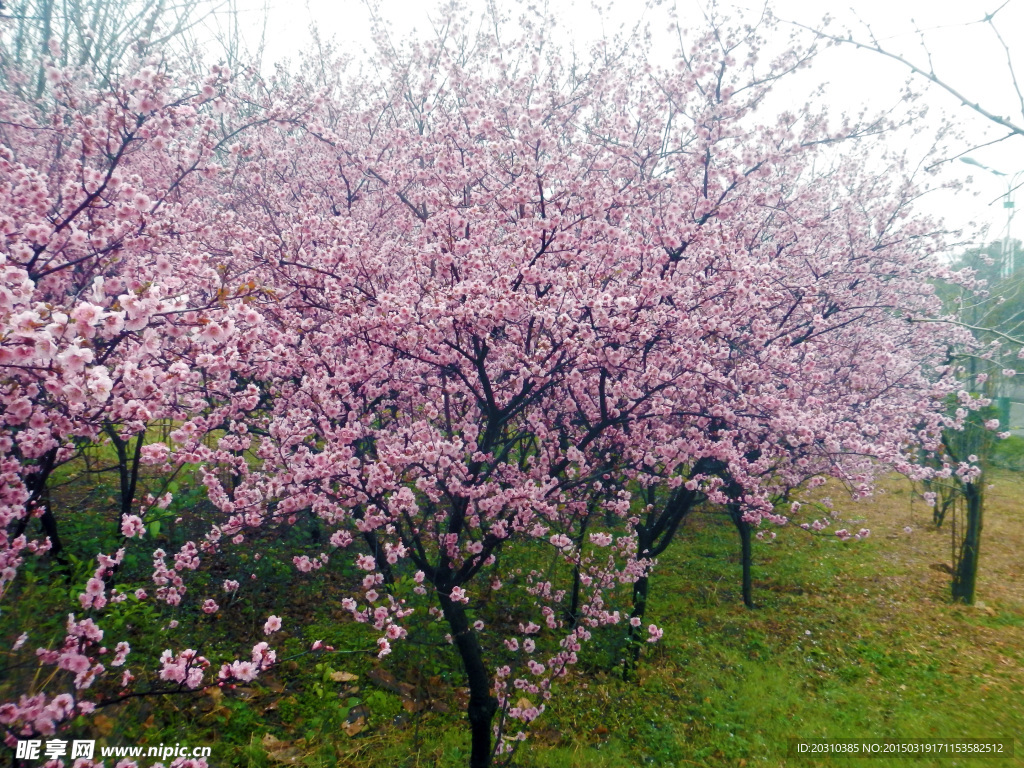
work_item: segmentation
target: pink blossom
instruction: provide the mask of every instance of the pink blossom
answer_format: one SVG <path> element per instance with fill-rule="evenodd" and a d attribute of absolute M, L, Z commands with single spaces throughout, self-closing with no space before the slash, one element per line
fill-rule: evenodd
<path fill-rule="evenodd" d="M 145 530 L 142 519 L 136 515 L 127 515 L 122 519 L 121 528 L 122 535 L 129 539 L 136 537 L 142 538 Z"/>
<path fill-rule="evenodd" d="M 170 650 L 165 650 L 161 657 L 162 666 L 159 675 L 160 679 L 179 683 L 193 690 L 202 686 L 203 673 L 210 663 L 203 657 L 198 655 L 196 651 L 189 649 L 175 656 Z"/>
<path fill-rule="evenodd" d="M 228 668 L 229 672 L 229 676 L 242 682 L 249 682 L 255 679 L 258 675 L 258 666 L 250 661 L 234 661 Z"/>
<path fill-rule="evenodd" d="M 122 666 L 125 662 L 127 657 L 131 650 L 130 646 L 127 642 L 119 642 L 115 650 L 115 657 L 111 662 L 111 666 L 115 667 Z"/>
<path fill-rule="evenodd" d="M 264 642 L 260 642 L 255 645 L 252 650 L 252 659 L 253 663 L 258 664 L 261 670 L 273 665 L 276 661 L 276 652 L 269 649 L 268 643 Z"/>

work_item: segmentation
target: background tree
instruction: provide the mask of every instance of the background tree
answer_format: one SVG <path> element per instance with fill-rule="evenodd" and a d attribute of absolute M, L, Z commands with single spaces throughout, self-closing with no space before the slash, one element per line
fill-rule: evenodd
<path fill-rule="evenodd" d="M 938 527 L 951 518 L 952 598 L 969 604 L 974 602 L 984 520 L 984 494 L 986 475 L 1001 439 L 1010 438 L 1010 398 L 997 396 L 999 387 L 1006 387 L 1016 373 L 1014 361 L 1007 359 L 1003 350 L 1009 347 L 1011 352 L 1021 349 L 1018 342 L 1022 313 L 1020 271 L 1005 276 L 1006 242 L 996 242 L 983 249 L 966 251 L 954 265 L 971 276 L 969 282 L 958 287 L 940 286 L 946 304 L 977 337 L 977 350 L 961 359 L 970 391 L 961 391 L 952 408 L 968 414 L 962 431 L 947 432 L 943 439 L 943 448 L 932 460 L 940 475 L 925 482 L 925 497 L 934 506 L 933 519 Z"/>

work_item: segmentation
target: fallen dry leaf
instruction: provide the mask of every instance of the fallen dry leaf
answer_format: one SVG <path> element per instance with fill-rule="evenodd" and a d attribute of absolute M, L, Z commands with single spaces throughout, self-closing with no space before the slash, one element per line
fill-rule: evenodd
<path fill-rule="evenodd" d="M 402 702 L 402 706 L 404 710 L 410 713 L 415 713 L 423 710 L 428 706 L 427 702 L 423 700 L 415 700 L 407 697 L 403 697 Z"/>
<path fill-rule="evenodd" d="M 223 692 L 221 688 L 216 686 L 205 689 L 204 696 L 197 705 L 199 710 L 205 713 L 211 714 L 219 712 L 226 709 L 222 704 L 223 698 Z"/>
<path fill-rule="evenodd" d="M 305 740 L 299 740 L 295 742 L 286 742 L 280 740 L 268 733 L 262 738 L 262 744 L 267 753 L 268 758 L 273 762 L 282 763 L 297 763 L 303 756 L 303 749 L 305 746 Z"/>
<path fill-rule="evenodd" d="M 399 682 L 394 676 L 383 670 L 374 668 L 369 671 L 366 676 L 376 685 L 384 689 L 403 696 L 412 698 L 414 691 L 414 686 L 408 683 Z"/>
<path fill-rule="evenodd" d="M 274 693 L 280 694 L 285 692 L 286 688 L 284 684 L 277 680 L 268 676 L 265 678 L 261 677 L 261 682 L 264 687 Z"/>
<path fill-rule="evenodd" d="M 344 726 L 344 730 L 348 736 L 352 737 L 363 731 L 366 726 L 366 721 L 364 717 L 360 716 L 353 721 Z"/>
<path fill-rule="evenodd" d="M 369 719 L 371 713 L 369 707 L 365 704 L 358 704 L 350 709 L 346 719 L 347 723 L 351 724 L 361 719 L 365 721 Z"/>

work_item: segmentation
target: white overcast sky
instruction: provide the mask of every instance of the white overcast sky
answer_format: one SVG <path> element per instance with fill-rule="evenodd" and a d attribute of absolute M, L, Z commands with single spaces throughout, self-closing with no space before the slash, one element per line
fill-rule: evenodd
<path fill-rule="evenodd" d="M 1024 0 L 981 0 L 988 4 L 948 0 L 857 0 L 855 10 L 844 3 L 825 3 L 802 0 L 770 0 L 777 17 L 815 27 L 827 10 L 833 17 L 832 29 L 852 32 L 856 39 L 867 39 L 869 29 L 884 46 L 924 66 L 928 59 L 919 32 L 923 34 L 937 75 L 965 95 L 995 113 L 1023 122 L 1022 106 L 1013 87 L 1005 52 L 989 26 L 978 21 L 1005 3 L 994 18 L 1017 66 L 1020 80 L 1024 86 Z M 362 0 L 241 0 L 253 9 L 240 12 L 247 38 L 257 40 L 266 17 L 264 63 L 295 55 L 309 41 L 309 29 L 315 23 L 323 37 L 335 37 L 344 50 L 358 57 L 368 46 L 369 12 Z M 869 52 L 842 45 L 823 52 L 810 72 L 794 79 L 776 99 L 800 106 L 817 83 L 827 82 L 824 100 L 837 111 L 857 112 L 861 106 L 880 109 L 892 106 L 909 74 L 901 65 Z M 1001 202 L 1010 176 L 1024 169 L 1024 137 L 1018 136 L 968 154 L 976 160 L 1008 176 L 1000 177 L 959 162 L 948 163 L 946 172 L 962 179 L 973 176 L 971 191 L 937 196 L 928 205 L 929 212 L 945 217 L 947 227 L 977 232 L 969 223 L 988 227 L 988 240 L 1003 238 L 1008 214 Z M 673 0 L 645 10 L 641 3 L 604 0 L 600 14 L 591 0 L 551 0 L 549 7 L 560 22 L 562 39 L 583 45 L 625 25 L 632 29 L 641 17 L 668 43 L 666 10 Z M 991 124 L 932 86 L 928 101 L 934 115 L 945 112 L 964 128 L 967 138 L 960 150 L 993 140 L 1002 134 Z M 434 1 L 379 0 L 379 13 L 392 25 L 395 35 L 429 34 Z M 706 1 L 674 0 L 683 25 L 700 26 Z M 718 8 L 746 8 L 758 13 L 763 4 L 754 0 L 724 0 Z M 1012 224 L 1015 238 L 1024 238 L 1023 215 Z M 467 0 L 470 7 L 482 8 L 484 0 Z M 1024 208 L 1023 188 L 1016 195 Z"/>

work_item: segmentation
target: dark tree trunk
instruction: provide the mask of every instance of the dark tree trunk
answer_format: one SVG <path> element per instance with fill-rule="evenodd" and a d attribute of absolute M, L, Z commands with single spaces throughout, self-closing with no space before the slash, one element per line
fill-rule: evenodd
<path fill-rule="evenodd" d="M 118 457 L 118 465 L 120 492 L 120 519 L 122 523 L 132 512 L 133 506 L 138 484 L 141 456 L 145 433 L 140 433 L 136 436 L 134 449 L 130 451 L 131 441 L 130 436 L 127 440 L 123 440 L 112 425 L 106 425 L 104 429 L 110 438 Z"/>
<path fill-rule="evenodd" d="M 742 585 L 742 594 L 744 605 L 751 609 L 755 607 L 753 600 L 752 573 L 752 526 L 742 518 L 742 514 L 738 509 L 730 508 L 730 515 L 738 531 L 741 543 Z"/>
<path fill-rule="evenodd" d="M 573 571 L 573 581 L 571 595 L 570 604 L 565 613 L 565 620 L 574 628 L 579 621 L 579 601 L 581 585 L 581 576 L 579 564 L 575 564 Z"/>
<path fill-rule="evenodd" d="M 983 522 L 983 477 L 979 477 L 972 483 L 965 483 L 963 487 L 966 504 L 966 516 L 964 537 L 961 544 L 952 584 L 952 595 L 954 600 L 973 605 L 975 598 L 976 581 L 980 555 L 980 545 Z"/>
<path fill-rule="evenodd" d="M 640 659 L 642 644 L 642 623 L 646 611 L 650 581 L 649 577 L 645 575 L 640 578 L 634 583 L 633 592 L 633 607 L 630 617 L 631 621 L 628 628 L 628 645 L 625 656 L 623 671 L 623 680 L 628 681 L 631 674 L 638 664 Z M 640 625 L 634 626 L 632 622 L 632 618 L 640 618 Z"/>
<path fill-rule="evenodd" d="M 636 526 L 637 538 L 637 550 L 642 558 L 656 558 L 669 546 L 683 522 L 692 510 L 700 497 L 698 492 L 683 487 L 676 490 L 659 511 L 652 511 L 643 522 Z M 639 662 L 642 647 L 642 622 L 646 611 L 651 577 L 646 574 L 634 583 L 633 594 L 633 608 L 630 618 L 640 618 L 641 626 L 634 627 L 631 622 L 628 628 L 628 647 L 624 658 L 623 679 L 628 680 L 632 671 Z M 703 473 L 707 468 L 703 461 L 694 469 Z"/>
<path fill-rule="evenodd" d="M 145 437 L 145 430 L 136 435 L 134 449 L 130 451 L 132 438 L 122 439 L 112 424 L 108 424 L 103 428 L 110 438 L 118 457 L 118 466 L 120 490 L 120 523 L 118 527 L 119 532 L 126 518 L 132 513 L 140 473 L 141 453 Z M 115 574 L 120 569 L 120 565 L 114 565 L 104 579 L 105 586 L 109 589 L 113 587 Z"/>
<path fill-rule="evenodd" d="M 57 449 L 52 449 L 42 459 L 38 471 L 26 477 L 25 482 L 26 488 L 29 492 L 29 499 L 26 505 L 26 514 L 15 527 L 15 537 L 24 534 L 35 510 L 42 507 L 44 511 L 40 517 L 40 523 L 44 533 L 51 541 L 50 555 L 62 565 L 69 565 L 68 561 L 62 554 L 64 548 L 58 532 L 57 520 L 50 507 L 48 495 L 48 480 L 56 465 Z"/>
<path fill-rule="evenodd" d="M 393 571 L 374 531 L 363 531 L 362 536 L 368 548 L 369 554 L 374 557 L 377 569 L 382 574 L 385 584 L 389 585 L 394 583 L 394 576 Z M 361 505 L 354 508 L 353 513 L 353 517 L 357 520 L 364 520 L 365 513 Z"/>
<path fill-rule="evenodd" d="M 455 646 L 459 653 L 467 679 L 470 691 L 468 714 L 471 730 L 471 745 L 470 768 L 488 768 L 491 764 L 493 751 L 492 744 L 492 723 L 498 708 L 498 701 L 492 694 L 492 685 L 476 635 L 471 628 L 464 607 L 450 599 L 443 588 L 438 590 L 439 597 L 442 609 L 449 626 Z"/>
<path fill-rule="evenodd" d="M 573 581 L 570 599 L 570 603 L 565 613 L 565 618 L 572 628 L 576 626 L 579 620 L 579 608 L 581 585 L 581 571 L 578 561 L 573 567 Z M 579 535 L 576 542 L 578 550 L 582 552 L 582 546 L 590 517 L 594 512 L 592 508 L 581 523 Z"/>
<path fill-rule="evenodd" d="M 47 504 L 44 508 L 43 513 L 40 518 L 41 525 L 46 536 L 50 539 L 51 544 L 50 555 L 63 565 L 69 565 L 68 560 L 62 554 L 64 548 L 58 532 L 58 528 L 56 518 Z"/>

